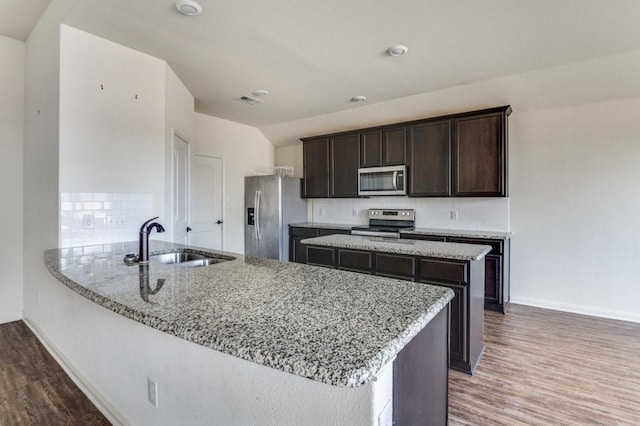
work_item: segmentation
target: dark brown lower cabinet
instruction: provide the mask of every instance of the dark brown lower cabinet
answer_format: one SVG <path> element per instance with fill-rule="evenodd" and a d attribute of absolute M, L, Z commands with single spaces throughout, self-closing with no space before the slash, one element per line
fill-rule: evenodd
<path fill-rule="evenodd" d="M 294 226 L 290 226 L 289 231 L 290 238 L 289 261 L 299 263 L 307 263 L 307 247 L 301 243 L 301 240 L 308 238 L 334 234 L 350 234 L 350 230 L 343 229 L 321 228 L 317 228 Z"/>
<path fill-rule="evenodd" d="M 449 310 L 446 306 L 442 311 L 435 316 L 424 329 L 399 352 L 393 364 L 393 425 L 446 425 L 448 420 L 448 343 L 447 325 L 449 318 Z"/>
<path fill-rule="evenodd" d="M 450 304 L 450 368 L 472 374 L 484 349 L 483 337 L 484 315 L 484 260 L 472 261 L 465 261 L 375 252 L 309 245 L 306 251 L 308 264 L 337 268 L 406 280 L 417 281 L 427 284 L 449 287 L 456 294 Z"/>
<path fill-rule="evenodd" d="M 307 247 L 307 264 L 320 266 L 324 266 L 334 268 L 336 267 L 336 251 L 332 248 L 309 246 L 311 247 Z"/>
<path fill-rule="evenodd" d="M 416 262 L 416 258 L 411 256 L 386 254 L 375 252 L 375 275 L 379 275 L 394 278 L 398 278 L 408 280 L 413 280 L 415 276 Z"/>
<path fill-rule="evenodd" d="M 338 249 L 337 253 L 338 259 L 338 268 L 340 269 L 371 274 L 372 268 L 373 257 L 371 252 L 358 250 Z"/>
<path fill-rule="evenodd" d="M 447 287 L 454 291 L 456 297 L 450 302 L 451 311 L 450 334 L 450 367 L 467 373 L 472 374 L 484 349 L 484 288 L 483 284 L 485 264 L 483 260 L 473 261 L 465 261 L 435 258 L 420 258 L 419 271 L 417 275 L 417 280 L 423 283 Z"/>
<path fill-rule="evenodd" d="M 402 234 L 400 238 L 409 239 L 462 243 L 488 245 L 492 247 L 491 252 L 485 256 L 485 292 L 484 309 L 505 313 L 510 303 L 510 271 L 509 267 L 510 255 L 510 239 L 494 239 L 442 236 L 436 235 L 414 234 Z"/>

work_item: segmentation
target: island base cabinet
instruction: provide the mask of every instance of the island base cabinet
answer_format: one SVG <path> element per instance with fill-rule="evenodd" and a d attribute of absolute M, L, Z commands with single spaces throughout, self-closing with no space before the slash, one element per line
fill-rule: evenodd
<path fill-rule="evenodd" d="M 446 307 L 436 315 L 418 335 L 398 354 L 393 366 L 393 425 L 446 425 L 448 420 L 448 372 L 449 308 Z"/>
<path fill-rule="evenodd" d="M 455 293 L 454 299 L 450 303 L 450 367 L 456 370 L 472 374 L 484 350 L 484 286 L 485 264 L 484 260 L 468 261 L 447 260 L 432 258 L 421 258 L 418 278 L 421 283 L 448 287 Z"/>

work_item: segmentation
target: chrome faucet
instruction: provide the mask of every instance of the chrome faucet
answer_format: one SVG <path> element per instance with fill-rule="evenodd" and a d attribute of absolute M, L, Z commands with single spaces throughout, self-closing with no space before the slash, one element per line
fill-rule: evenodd
<path fill-rule="evenodd" d="M 165 232 L 164 227 L 160 224 L 156 222 L 149 224 L 154 220 L 159 218 L 155 217 L 151 219 L 142 224 L 139 233 L 139 253 L 138 262 L 142 264 L 148 263 L 149 259 L 149 235 L 154 228 L 160 233 Z"/>

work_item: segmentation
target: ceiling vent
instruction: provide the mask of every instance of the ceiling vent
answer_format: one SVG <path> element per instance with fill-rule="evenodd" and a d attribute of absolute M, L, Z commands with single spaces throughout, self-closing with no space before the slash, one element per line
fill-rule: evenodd
<path fill-rule="evenodd" d="M 238 98 L 235 98 L 235 100 L 251 105 L 254 105 L 263 103 L 264 101 L 261 100 L 250 96 L 244 95 Z"/>

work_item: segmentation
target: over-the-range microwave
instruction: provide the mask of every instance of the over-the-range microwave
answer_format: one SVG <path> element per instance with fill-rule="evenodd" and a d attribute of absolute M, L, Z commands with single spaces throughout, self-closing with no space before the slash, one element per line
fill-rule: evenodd
<path fill-rule="evenodd" d="M 406 195 L 406 165 L 390 166 L 380 167 L 360 168 L 358 171 L 358 195 L 363 196 L 394 195 Z"/>

